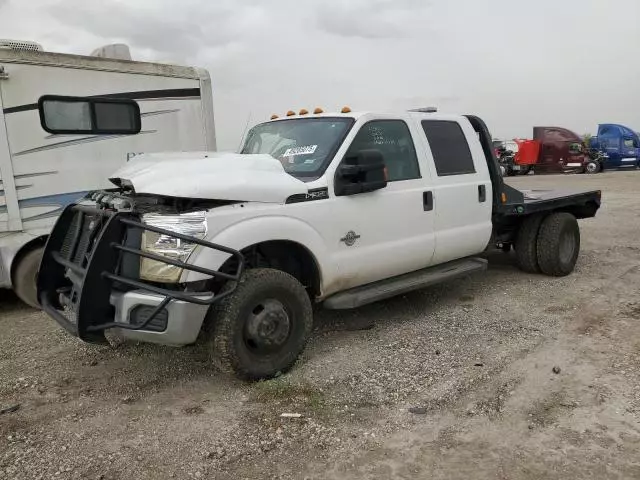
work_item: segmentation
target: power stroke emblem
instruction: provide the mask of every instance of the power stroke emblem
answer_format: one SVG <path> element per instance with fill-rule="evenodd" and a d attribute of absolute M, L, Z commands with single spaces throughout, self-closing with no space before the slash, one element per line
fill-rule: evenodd
<path fill-rule="evenodd" d="M 346 246 L 353 246 L 360 237 L 361 236 L 357 234 L 353 231 L 349 231 L 344 237 L 339 240 L 344 243 L 345 243 Z"/>

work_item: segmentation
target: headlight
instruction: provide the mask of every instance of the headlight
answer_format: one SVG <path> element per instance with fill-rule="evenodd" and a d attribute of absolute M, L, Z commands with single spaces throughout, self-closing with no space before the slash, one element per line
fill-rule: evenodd
<path fill-rule="evenodd" d="M 194 237 L 200 239 L 204 239 L 207 233 L 205 211 L 175 215 L 149 214 L 143 215 L 142 222 L 147 225 Z M 197 244 L 166 235 L 144 230 L 142 236 L 142 250 L 148 252 L 185 262 L 196 247 Z M 140 267 L 140 277 L 144 280 L 163 283 L 178 283 L 182 273 L 182 268 L 142 257 Z"/>

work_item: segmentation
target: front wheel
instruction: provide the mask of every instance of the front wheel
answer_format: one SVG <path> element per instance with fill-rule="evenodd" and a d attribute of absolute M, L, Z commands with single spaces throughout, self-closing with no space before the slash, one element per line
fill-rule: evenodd
<path fill-rule="evenodd" d="M 13 285 L 14 291 L 21 301 L 33 308 L 39 309 L 40 307 L 37 297 L 37 288 L 36 284 L 38 271 L 44 250 L 44 248 L 40 247 L 34 249 L 23 255 L 19 259 L 13 274 Z"/>
<path fill-rule="evenodd" d="M 254 380 L 271 378 L 292 368 L 305 346 L 311 333 L 313 321 L 311 300 L 304 286 L 292 276 L 282 271 L 271 269 L 253 269 L 246 271 L 233 292 L 212 308 L 210 313 L 213 324 L 211 343 L 213 359 L 221 370 L 234 374 L 241 379 Z"/>
<path fill-rule="evenodd" d="M 601 166 L 599 162 L 593 161 L 589 161 L 585 166 L 585 173 L 589 174 L 593 174 L 597 173 L 601 170 Z"/>

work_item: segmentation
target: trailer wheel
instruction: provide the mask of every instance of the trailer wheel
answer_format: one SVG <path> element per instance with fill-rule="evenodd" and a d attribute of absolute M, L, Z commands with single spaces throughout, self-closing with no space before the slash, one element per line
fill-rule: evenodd
<path fill-rule="evenodd" d="M 292 276 L 282 271 L 271 269 L 253 269 L 245 272 L 242 279 L 238 282 L 235 291 L 213 307 L 210 313 L 213 325 L 210 343 L 214 362 L 222 371 L 234 374 L 241 379 L 254 380 L 271 378 L 292 368 L 305 346 L 311 333 L 313 321 L 312 306 L 308 293 L 302 284 Z"/>
<path fill-rule="evenodd" d="M 584 169 L 585 173 L 590 174 L 595 174 L 601 171 L 601 167 L 600 163 L 592 160 L 586 164 Z"/>
<path fill-rule="evenodd" d="M 34 249 L 23 255 L 18 259 L 18 263 L 14 269 L 12 282 L 14 291 L 21 301 L 34 308 L 40 308 L 37 296 L 37 289 L 36 285 L 37 275 L 44 248 L 40 247 Z"/>
<path fill-rule="evenodd" d="M 539 273 L 540 269 L 538 264 L 537 241 L 539 229 L 544 217 L 543 215 L 534 215 L 525 219 L 520 226 L 516 237 L 515 248 L 517 265 L 523 271 L 529 273 Z"/>
<path fill-rule="evenodd" d="M 580 250 L 580 235 L 578 223 L 575 217 L 569 213 L 560 212 L 549 215 L 541 224 L 537 242 L 538 262 L 541 271 L 547 275 L 560 277 L 568 275 L 574 270 Z"/>

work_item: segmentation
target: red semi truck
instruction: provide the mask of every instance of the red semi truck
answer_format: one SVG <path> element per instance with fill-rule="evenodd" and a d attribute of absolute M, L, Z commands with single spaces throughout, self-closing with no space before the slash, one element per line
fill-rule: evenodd
<path fill-rule="evenodd" d="M 518 151 L 513 158 L 513 165 L 509 166 L 514 174 L 525 174 L 533 170 L 537 173 L 548 173 L 571 172 L 581 173 L 588 170 L 589 164 L 593 161 L 583 143 L 582 138 L 570 130 L 560 127 L 546 127 L 538 126 L 533 128 L 533 140 L 515 140 L 518 145 Z"/>

